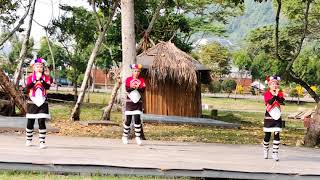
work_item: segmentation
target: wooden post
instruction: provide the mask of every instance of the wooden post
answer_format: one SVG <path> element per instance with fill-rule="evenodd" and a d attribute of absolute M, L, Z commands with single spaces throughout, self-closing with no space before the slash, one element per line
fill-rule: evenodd
<path fill-rule="evenodd" d="M 211 112 L 211 116 L 209 116 L 213 119 L 214 119 L 218 117 L 218 110 L 216 109 L 212 109 Z"/>

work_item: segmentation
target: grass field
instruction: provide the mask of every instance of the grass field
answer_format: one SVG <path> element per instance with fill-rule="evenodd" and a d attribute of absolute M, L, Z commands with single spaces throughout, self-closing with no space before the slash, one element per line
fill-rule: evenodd
<path fill-rule="evenodd" d="M 205 97 L 201 100 L 203 104 L 208 104 L 213 106 L 213 108 L 218 109 L 239 110 L 248 110 L 265 111 L 264 101 L 260 100 L 256 99 L 257 100 L 251 99 L 236 99 L 236 100 L 232 98 L 221 98 Z M 280 107 L 284 113 L 293 112 L 295 112 L 299 110 L 311 109 L 315 107 L 316 103 L 301 103 L 300 105 L 294 104 L 296 103 L 285 102 L 285 105 Z"/>
<path fill-rule="evenodd" d="M 265 107 L 262 101 L 242 99 L 214 98 L 204 97 L 202 102 L 214 106 L 218 111 L 218 120 L 241 124 L 241 129 L 227 129 L 204 126 L 190 125 L 145 124 L 144 125 L 145 134 L 148 140 L 182 141 L 185 142 L 224 143 L 233 144 L 260 144 L 263 137 L 262 126 L 263 128 L 263 119 Z M 53 118 L 52 125 L 61 129 L 59 135 L 100 137 L 120 139 L 122 132 L 121 123 L 121 112 L 112 112 L 111 117 L 112 121 L 118 123 L 120 126 L 110 126 L 106 127 L 100 126 L 85 126 L 77 122 L 73 122 L 69 120 L 70 113 L 72 108 L 72 104 L 50 103 L 50 110 Z M 84 103 L 81 110 L 80 121 L 95 120 L 99 120 L 101 116 L 103 108 L 109 98 L 109 94 L 99 93 L 90 94 L 90 103 Z M 283 117 L 286 121 L 286 126 L 281 134 L 283 144 L 292 146 L 296 145 L 297 141 L 302 140 L 305 132 L 302 121 L 287 120 L 286 116 Z M 298 110 L 314 108 L 315 103 L 308 103 L 300 105 L 287 103 L 282 109 L 284 113 L 294 112 Z M 209 111 L 203 111 L 203 115 L 208 115 Z M 258 111 L 256 112 L 249 112 L 251 111 Z"/>

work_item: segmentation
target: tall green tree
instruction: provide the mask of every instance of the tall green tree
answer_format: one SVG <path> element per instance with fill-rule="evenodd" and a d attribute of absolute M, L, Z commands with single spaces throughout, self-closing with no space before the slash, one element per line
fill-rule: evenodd
<path fill-rule="evenodd" d="M 211 43 L 200 48 L 198 54 L 200 61 L 211 69 L 214 77 L 222 78 L 223 75 L 229 74 L 231 69 L 230 63 L 230 54 L 227 48 L 222 46 L 218 43 Z"/>
<path fill-rule="evenodd" d="M 318 21 L 319 18 L 320 0 L 304 0 L 300 1 L 290 0 L 282 1 L 284 0 L 276 0 L 275 5 L 276 11 L 275 26 L 262 28 L 255 31 L 249 38 L 249 51 L 254 55 L 260 54 L 262 52 L 267 54 L 268 58 L 276 60 L 278 75 L 281 75 L 284 80 L 295 82 L 305 88 L 318 104 L 317 105 L 316 113 L 313 119 L 305 137 L 305 144 L 308 146 L 312 146 L 320 144 L 320 97 L 311 88 L 311 84 L 304 80 L 300 73 L 297 72 L 298 68 L 293 68 L 299 64 L 299 57 L 303 56 L 304 48 L 306 43 L 319 40 L 319 32 L 314 30 L 320 27 Z M 284 16 L 289 20 L 284 24 L 280 24 L 280 18 Z"/>
<path fill-rule="evenodd" d="M 252 64 L 252 57 L 250 57 L 250 56 L 247 52 L 243 50 L 238 50 L 240 51 L 233 52 L 232 55 L 232 60 L 233 64 L 239 68 L 240 75 L 241 74 L 242 74 L 249 69 L 250 69 L 250 68 Z M 254 76 L 253 78 L 255 78 Z"/>
<path fill-rule="evenodd" d="M 317 49 L 315 45 L 311 45 L 303 50 L 293 65 L 293 71 L 296 72 L 299 77 L 304 81 L 311 85 L 320 85 L 320 70 L 319 72 L 320 66 L 319 60 L 320 58 L 320 54 Z"/>

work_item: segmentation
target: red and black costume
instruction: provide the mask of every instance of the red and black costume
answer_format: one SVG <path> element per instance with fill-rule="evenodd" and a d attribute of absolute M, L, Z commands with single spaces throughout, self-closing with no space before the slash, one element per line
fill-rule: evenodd
<path fill-rule="evenodd" d="M 52 82 L 52 78 L 42 73 L 42 76 L 37 80 L 36 76 L 36 72 L 33 72 L 33 73 L 26 77 L 26 87 L 28 95 L 27 106 L 27 112 L 26 116 L 28 123 L 27 121 L 26 135 L 27 141 L 32 141 L 33 136 L 34 124 L 36 119 L 38 120 L 39 130 L 39 139 L 40 143 L 45 143 L 46 131 L 46 126 L 45 121 L 46 119 L 50 119 L 51 117 L 49 113 L 49 108 L 47 98 L 47 91 L 50 87 Z M 39 59 L 34 60 L 39 63 L 40 62 L 45 62 L 43 61 L 45 60 L 37 58 Z"/>
<path fill-rule="evenodd" d="M 264 121 L 264 129 L 263 127 L 264 132 L 280 132 L 282 127 L 282 120 L 281 116 L 279 119 L 273 119 L 269 113 L 273 108 L 280 108 L 281 103 L 283 106 L 285 100 L 283 96 L 283 94 L 280 90 L 277 96 L 271 95 L 273 94 L 269 91 L 271 90 L 267 90 L 264 95 L 264 99 L 266 107 L 266 109 Z"/>
<path fill-rule="evenodd" d="M 282 91 L 280 91 L 275 95 L 273 95 L 277 93 L 271 93 L 271 91 L 269 88 L 265 93 L 264 96 L 265 106 L 266 104 L 266 110 L 264 120 L 264 125 L 263 130 L 265 134 L 264 141 L 263 140 L 264 158 L 268 159 L 269 143 L 271 137 L 271 133 L 275 134 L 274 135 L 273 146 L 273 152 L 272 156 L 274 160 L 278 161 L 279 159 L 278 154 L 280 143 L 280 133 L 282 129 L 281 107 L 279 106 L 284 105 L 284 96 Z M 274 76 L 270 77 L 267 77 L 267 83 L 273 83 L 270 81 L 273 81 L 278 84 L 279 79 L 281 78 Z"/>
<path fill-rule="evenodd" d="M 131 76 L 126 79 L 125 85 L 126 91 L 127 93 L 131 93 L 132 91 L 136 90 L 140 93 L 141 97 L 139 101 L 136 103 L 134 103 L 127 95 L 126 104 L 126 108 L 125 115 L 135 115 L 139 114 L 139 115 L 143 113 L 143 102 L 142 95 L 144 92 L 146 86 L 145 83 L 144 79 L 141 77 L 135 79 Z M 139 87 L 136 89 L 130 87 L 131 84 L 135 84 L 133 83 L 139 84 Z"/>
<path fill-rule="evenodd" d="M 123 137 L 128 137 L 129 132 L 130 130 L 130 126 L 132 119 L 133 116 L 134 118 L 135 136 L 139 138 L 141 134 L 142 124 L 140 115 L 143 114 L 143 103 L 142 94 L 143 94 L 146 87 L 144 79 L 141 76 L 136 79 L 131 76 L 126 79 L 125 84 L 126 91 L 129 95 L 132 91 L 138 91 L 141 97 L 140 98 L 138 102 L 133 102 L 127 95 L 126 104 L 126 109 L 125 111 L 126 119 L 123 125 L 124 127 L 123 133 Z M 131 84 L 136 84 L 140 85 L 136 89 L 131 87 Z"/>

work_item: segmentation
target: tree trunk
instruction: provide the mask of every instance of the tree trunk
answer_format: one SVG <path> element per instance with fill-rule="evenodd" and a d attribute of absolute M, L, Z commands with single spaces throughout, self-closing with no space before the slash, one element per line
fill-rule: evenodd
<path fill-rule="evenodd" d="M 122 82 L 125 82 L 126 78 L 131 75 L 130 64 L 135 63 L 136 61 L 136 53 L 135 49 L 136 49 L 134 22 L 134 0 L 121 0 L 121 17 L 122 45 Z M 121 95 L 123 111 L 124 113 L 125 107 L 125 103 L 126 95 L 125 86 L 126 85 L 122 84 L 121 89 Z"/>
<path fill-rule="evenodd" d="M 78 89 L 77 90 L 78 82 L 77 84 L 78 77 L 76 67 L 73 63 L 73 84 L 74 98 L 75 103 L 77 101 Z"/>
<path fill-rule="evenodd" d="M 91 72 L 92 76 L 91 74 L 92 77 L 91 80 L 92 84 L 91 87 L 91 91 L 93 94 L 95 87 L 96 73 L 97 68 L 96 70 L 96 66 L 94 63 L 93 68 L 94 72 Z"/>
<path fill-rule="evenodd" d="M 105 86 L 105 90 L 107 93 L 108 87 L 107 89 L 108 79 L 107 75 L 108 75 L 107 69 L 105 72 L 105 83 L 104 81 Z"/>
<path fill-rule="evenodd" d="M 305 88 L 310 95 L 315 101 L 316 102 L 318 103 L 320 100 L 320 98 L 318 94 L 312 90 L 310 85 L 309 85 L 304 81 L 297 77 L 293 71 L 291 70 L 286 74 L 288 74 L 292 81 L 296 82 L 295 83 L 299 84 L 304 88 Z"/>
<path fill-rule="evenodd" d="M 124 82 L 125 82 L 126 78 L 131 75 L 130 64 L 131 64 L 136 62 L 136 52 L 135 50 L 136 48 L 134 22 L 134 0 L 121 0 L 121 18 L 122 46 L 122 82 Z M 124 83 L 123 83 L 121 87 L 121 101 L 123 114 L 124 115 L 125 107 L 126 92 Z M 125 115 L 124 117 L 123 115 L 123 121 L 125 119 Z"/>
<path fill-rule="evenodd" d="M 74 100 L 76 103 L 78 94 L 77 88 L 77 84 L 78 86 L 77 82 L 75 82 L 74 87 Z"/>
<path fill-rule="evenodd" d="M 24 62 L 28 47 L 29 43 L 29 39 L 32 26 L 33 17 L 35 9 L 36 0 L 34 0 L 32 5 L 31 7 L 29 23 L 27 31 L 24 39 L 22 45 L 18 60 L 18 65 L 14 75 L 14 84 L 17 88 L 19 86 L 19 82 L 21 74 L 22 67 Z"/>
<path fill-rule="evenodd" d="M 131 63 L 136 63 L 136 44 L 135 40 L 134 11 L 134 0 L 121 0 L 121 20 L 122 42 L 122 82 L 125 82 L 126 78 L 131 75 L 130 67 L 129 67 Z M 122 117 L 124 121 L 125 119 L 125 114 L 124 116 L 125 106 L 125 102 L 127 94 L 125 90 L 125 86 L 124 83 L 122 83 L 121 89 L 122 109 Z M 142 129 L 141 135 L 142 139 L 145 139 L 144 134 Z"/>
<path fill-rule="evenodd" d="M 8 93 L 13 100 L 15 105 L 17 106 L 20 111 L 22 115 L 26 114 L 26 104 L 24 100 L 23 95 L 20 91 L 15 88 L 15 86 L 11 83 L 9 79 L 5 74 L 1 68 L 0 69 L 0 84 L 3 89 Z"/>
<path fill-rule="evenodd" d="M 90 87 L 89 89 L 90 85 L 91 83 L 92 85 L 92 78 L 89 77 L 88 84 L 86 88 L 87 92 L 87 98 L 86 102 L 89 103 L 90 103 Z"/>
<path fill-rule="evenodd" d="M 119 80 L 117 80 L 114 86 L 111 94 L 111 98 L 109 102 L 108 106 L 105 107 L 102 117 L 102 120 L 110 120 L 110 116 L 112 108 L 116 98 L 117 94 L 118 91 L 121 85 L 121 80 L 119 76 Z"/>
<path fill-rule="evenodd" d="M 317 105 L 315 112 L 315 114 L 311 120 L 310 121 L 310 125 L 308 129 L 307 130 L 306 134 L 304 138 L 304 142 L 305 146 L 312 147 L 313 147 L 320 144 L 320 102 L 318 102 Z"/>
<path fill-rule="evenodd" d="M 73 88 L 74 94 L 74 100 L 76 103 L 77 99 L 77 93 L 78 95 L 77 88 L 77 84 L 78 86 L 77 82 L 77 78 L 76 81 L 75 80 Z"/>
<path fill-rule="evenodd" d="M 167 0 L 163 0 L 159 2 L 159 4 L 155 10 L 155 11 L 149 24 L 147 29 L 145 31 L 143 37 L 140 41 L 137 48 L 136 47 L 136 52 L 140 52 L 139 51 L 143 45 L 144 44 L 145 46 L 145 47 L 147 46 L 147 42 L 149 38 L 149 35 L 151 32 L 156 20 L 159 16 L 161 8 L 162 10 Z M 146 41 L 145 44 L 144 43 L 143 41 Z M 145 49 L 147 48 L 144 49 L 143 47 L 143 50 L 147 50 Z"/>
<path fill-rule="evenodd" d="M 92 67 L 98 52 L 100 48 L 102 43 L 109 24 L 110 23 L 106 23 L 103 29 L 99 34 L 98 40 L 97 38 L 95 45 L 88 62 L 84 77 L 81 87 L 79 95 L 76 103 L 72 111 L 70 119 L 74 121 L 76 121 L 80 120 L 80 107 L 83 101 L 85 94 L 85 92 L 89 77 L 91 70 Z"/>

